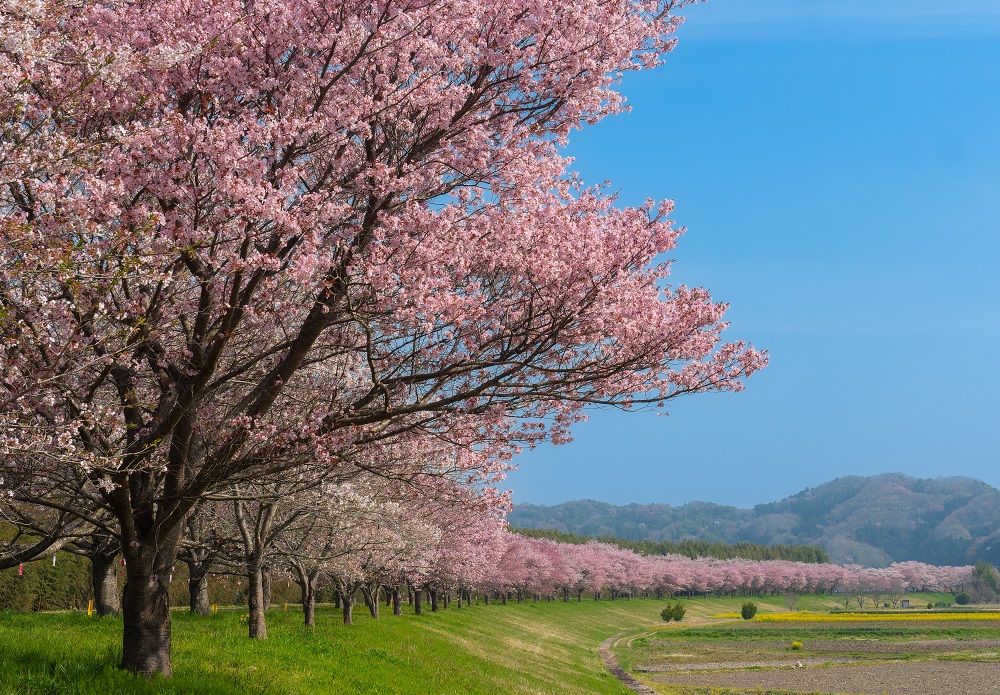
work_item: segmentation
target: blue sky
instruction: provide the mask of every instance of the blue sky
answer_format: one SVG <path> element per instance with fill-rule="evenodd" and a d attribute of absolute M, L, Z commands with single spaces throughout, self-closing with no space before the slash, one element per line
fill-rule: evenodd
<path fill-rule="evenodd" d="M 689 229 L 675 253 L 675 280 L 709 288 L 715 297 L 731 303 L 729 337 L 746 339 L 771 351 L 771 367 L 751 379 L 744 393 L 697 395 L 673 402 L 669 415 L 594 411 L 569 445 L 541 447 L 520 457 L 520 469 L 507 478 L 516 502 L 556 503 L 572 499 L 680 504 L 697 499 L 744 506 L 775 500 L 839 476 L 898 471 L 921 477 L 968 475 L 1000 487 L 1000 271 L 1000 3 L 996 0 L 839 0 L 713 0 L 688 9 L 677 48 L 660 69 L 628 77 L 622 87 L 634 110 L 575 134 L 568 149 L 586 182 L 611 181 L 627 205 L 650 197 L 676 200 L 675 220 Z"/>

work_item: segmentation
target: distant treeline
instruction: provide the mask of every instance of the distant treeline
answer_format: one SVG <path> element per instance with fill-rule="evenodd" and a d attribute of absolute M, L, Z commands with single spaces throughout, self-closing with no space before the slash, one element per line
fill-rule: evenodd
<path fill-rule="evenodd" d="M 826 552 L 818 546 L 789 546 L 778 544 L 767 546 L 749 542 L 739 542 L 732 544 L 717 543 L 695 540 L 683 540 L 678 542 L 645 540 L 628 540 L 609 536 L 589 537 L 548 529 L 532 529 L 512 527 L 511 531 L 527 537 L 548 539 L 563 543 L 584 544 L 596 540 L 647 555 L 663 555 L 672 554 L 683 555 L 693 559 L 700 557 L 712 557 L 722 559 L 740 558 L 759 561 L 766 560 L 783 560 L 807 563 L 826 563 L 830 561 Z"/>

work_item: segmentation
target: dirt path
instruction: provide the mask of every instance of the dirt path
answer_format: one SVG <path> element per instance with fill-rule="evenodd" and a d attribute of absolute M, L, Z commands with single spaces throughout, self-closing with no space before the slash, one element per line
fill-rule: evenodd
<path fill-rule="evenodd" d="M 612 646 L 625 634 L 630 631 L 626 631 L 617 634 L 605 640 L 599 647 L 599 653 L 604 664 L 608 671 L 634 692 L 644 695 L 657 695 L 656 691 L 650 688 L 637 680 L 625 671 L 620 665 L 612 652 Z"/>

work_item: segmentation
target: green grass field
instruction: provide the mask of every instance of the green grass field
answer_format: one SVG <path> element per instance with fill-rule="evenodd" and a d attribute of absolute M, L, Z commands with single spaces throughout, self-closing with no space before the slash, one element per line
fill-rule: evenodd
<path fill-rule="evenodd" d="M 630 693 L 605 670 L 596 651 L 602 640 L 619 632 L 662 625 L 658 612 L 665 602 L 651 599 L 585 601 L 581 603 L 548 602 L 464 607 L 416 616 L 407 607 L 404 616 L 386 615 L 375 621 L 362 610 L 355 611 L 355 626 L 345 627 L 333 608 L 319 608 L 315 630 L 304 630 L 297 605 L 268 613 L 268 641 L 250 641 L 240 621 L 243 611 L 221 611 L 211 617 L 198 617 L 179 610 L 173 614 L 174 679 L 148 682 L 116 670 L 120 653 L 121 621 L 75 613 L 0 613 L 0 694 L 47 694 L 246 693 L 263 695 L 296 693 Z M 689 610 L 684 622 L 677 625 L 704 623 L 709 615 L 738 608 L 743 598 L 682 600 Z M 829 597 L 802 597 L 795 608 L 824 609 L 838 605 Z M 782 598 L 755 599 L 762 611 L 788 610 Z"/>

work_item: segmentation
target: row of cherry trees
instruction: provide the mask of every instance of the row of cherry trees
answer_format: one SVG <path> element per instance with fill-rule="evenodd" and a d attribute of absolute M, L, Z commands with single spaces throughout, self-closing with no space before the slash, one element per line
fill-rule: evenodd
<path fill-rule="evenodd" d="M 201 548 L 211 550 L 200 576 L 214 563 L 250 576 L 250 636 L 266 636 L 264 581 L 253 581 L 253 573 L 287 576 L 301 587 L 305 625 L 314 625 L 316 592 L 321 585 L 333 587 L 346 624 L 351 623 L 355 603 L 360 596 L 374 617 L 378 617 L 381 595 L 398 615 L 407 596 L 419 614 L 425 596 L 432 611 L 454 599 L 459 607 L 475 593 L 485 600 L 532 599 L 630 598 L 640 596 L 836 593 L 859 609 L 888 602 L 895 606 L 908 591 L 961 591 L 973 580 L 972 567 L 940 567 L 909 561 L 882 568 L 779 561 L 726 560 L 669 555 L 646 556 L 607 543 L 568 544 L 509 533 L 495 507 L 457 488 L 450 494 L 465 495 L 464 503 L 441 504 L 441 490 L 419 495 L 419 488 L 393 486 L 379 477 L 361 476 L 335 489 L 299 490 L 286 499 L 246 499 L 220 507 L 211 516 L 212 536 L 201 536 Z M 191 581 L 192 610 L 207 612 L 207 596 L 199 605 L 194 598 L 206 589 L 205 580 Z M 184 545 L 191 550 L 197 534 L 192 533 Z"/>
<path fill-rule="evenodd" d="M 563 544 L 552 541 L 509 535 L 502 565 L 497 575 L 499 586 L 507 586 L 521 593 L 550 596 L 588 593 L 599 597 L 605 591 L 611 598 L 620 595 L 746 595 L 820 593 L 836 592 L 855 597 L 863 608 L 866 600 L 877 602 L 882 595 L 893 601 L 908 591 L 957 591 L 967 586 L 972 579 L 972 567 L 940 567 L 917 562 L 896 563 L 886 568 L 870 568 L 784 561 L 756 561 L 740 559 L 690 558 L 681 555 L 645 556 L 611 545 L 596 542 L 583 545 Z"/>

